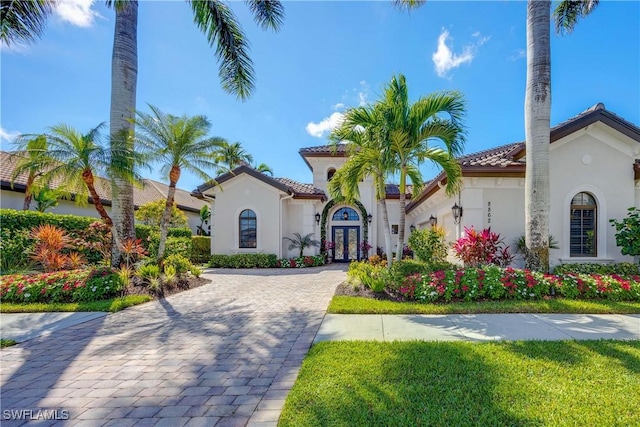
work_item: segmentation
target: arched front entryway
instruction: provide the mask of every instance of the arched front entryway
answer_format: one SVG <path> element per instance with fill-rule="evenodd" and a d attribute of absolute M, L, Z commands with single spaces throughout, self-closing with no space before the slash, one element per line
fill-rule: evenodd
<path fill-rule="evenodd" d="M 352 260 L 359 260 L 369 254 L 362 253 L 362 242 L 368 242 L 368 214 L 361 202 L 357 201 L 353 203 L 359 212 L 348 204 L 339 204 L 335 210 L 337 204 L 335 200 L 331 200 L 323 209 L 321 227 L 321 253 L 331 255 L 336 262 L 348 262 Z M 332 245 L 326 243 L 331 241 Z"/>

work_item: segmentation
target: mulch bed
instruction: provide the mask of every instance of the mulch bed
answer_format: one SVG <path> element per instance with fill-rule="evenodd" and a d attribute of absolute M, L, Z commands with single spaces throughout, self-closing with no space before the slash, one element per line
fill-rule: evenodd
<path fill-rule="evenodd" d="M 149 288 L 140 281 L 136 281 L 133 283 L 126 289 L 125 294 L 130 295 L 149 295 L 156 299 L 162 298 L 202 286 L 211 282 L 211 280 L 200 277 L 190 277 L 188 278 L 181 278 L 171 285 L 164 285 L 160 293 L 156 293 L 149 290 Z"/>
<path fill-rule="evenodd" d="M 360 297 L 379 300 L 398 301 L 402 302 L 407 300 L 403 298 L 392 294 L 387 292 L 386 290 L 382 292 L 375 292 L 368 288 L 363 285 L 355 287 L 347 282 L 343 282 L 336 288 L 335 295 L 338 296 L 347 296 Z"/>

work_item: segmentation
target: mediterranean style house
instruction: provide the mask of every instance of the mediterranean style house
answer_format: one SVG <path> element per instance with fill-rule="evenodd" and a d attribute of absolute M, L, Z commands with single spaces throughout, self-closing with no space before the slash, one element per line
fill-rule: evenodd
<path fill-rule="evenodd" d="M 362 242 L 367 241 L 373 248 L 385 246 L 381 212 L 370 177 L 360 184 L 360 200 L 353 204 L 337 203 L 329 197 L 327 186 L 334 173 L 347 161 L 346 145 L 302 148 L 299 153 L 313 174 L 312 184 L 304 184 L 285 178 L 273 178 L 244 165 L 217 178 L 218 186 L 210 183 L 199 186 L 191 195 L 211 202 L 212 253 L 221 254 L 251 253 L 273 253 L 281 257 L 297 256 L 297 250 L 288 250 L 289 242 L 282 238 L 312 233 L 315 239 L 333 243 L 331 253 L 337 262 L 363 258 Z M 612 113 L 600 103 L 551 129 L 550 162 L 551 201 L 550 210 L 550 233 L 558 243 L 558 249 L 550 250 L 551 265 L 575 262 L 613 262 L 634 261 L 631 257 L 623 256 L 615 242 L 614 229 L 608 220 L 625 218 L 629 207 L 640 207 L 640 128 Z M 426 184 L 423 192 L 407 204 L 406 236 L 415 228 L 425 228 L 436 224 L 443 227 L 450 243 L 461 236 L 465 227 L 490 228 L 504 238 L 505 243 L 512 245 L 525 231 L 524 199 L 525 143 L 518 142 L 459 157 L 463 175 L 462 187 L 458 195 L 446 196 L 444 189 L 444 172 Z M 398 186 L 388 184 L 386 197 L 395 248 L 399 218 Z M 317 254 L 321 248 L 309 248 L 304 254 Z"/>
<path fill-rule="evenodd" d="M 15 152 L 0 151 L 0 208 L 22 210 L 27 180 L 27 173 L 18 175 L 13 183 L 11 179 L 17 162 Z M 176 189 L 175 198 L 176 206 L 186 214 L 190 228 L 194 234 L 198 231 L 197 227 L 201 225 L 200 209 L 207 203 L 192 196 L 189 192 L 181 189 Z M 168 189 L 168 185 L 154 180 L 144 179 L 141 186 L 134 186 L 134 205 L 135 209 L 144 204 L 162 199 L 166 200 Z M 58 205 L 48 212 L 59 214 L 69 214 L 100 218 L 89 197 L 89 206 L 78 206 L 73 201 L 65 200 L 59 200 Z M 96 189 L 107 212 L 111 214 L 111 193 L 109 180 L 97 176 L 96 183 Z M 53 181 L 51 188 L 57 188 L 61 183 Z M 32 201 L 31 206 L 35 206 L 35 201 Z"/>

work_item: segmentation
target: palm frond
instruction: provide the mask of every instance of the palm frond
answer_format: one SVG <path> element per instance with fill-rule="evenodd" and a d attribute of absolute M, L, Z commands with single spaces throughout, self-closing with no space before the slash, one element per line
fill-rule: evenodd
<path fill-rule="evenodd" d="M 580 19 L 589 15 L 599 4 L 599 0 L 561 0 L 553 13 L 553 19 L 555 26 L 556 33 L 561 34 L 571 33 Z"/>
<path fill-rule="evenodd" d="M 280 1 L 274 0 L 247 0 L 246 2 L 254 17 L 255 22 L 264 29 L 271 29 L 275 31 L 278 31 L 283 23 L 285 14 L 284 7 Z"/>
<path fill-rule="evenodd" d="M 21 1 L 14 0 L 10 1 L 2 1 L 0 5 L 0 41 L 7 46 L 11 46 L 14 43 L 32 43 L 41 37 L 45 27 L 47 19 L 53 12 L 57 4 L 57 0 L 37 0 Z"/>

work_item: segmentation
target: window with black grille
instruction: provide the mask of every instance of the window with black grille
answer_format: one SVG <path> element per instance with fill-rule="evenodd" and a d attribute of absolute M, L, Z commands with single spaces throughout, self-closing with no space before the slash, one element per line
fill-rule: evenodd
<path fill-rule="evenodd" d="M 575 257 L 593 257 L 597 256 L 597 204 L 595 199 L 590 193 L 582 192 L 574 196 L 571 202 L 570 217 L 570 256 Z"/>

